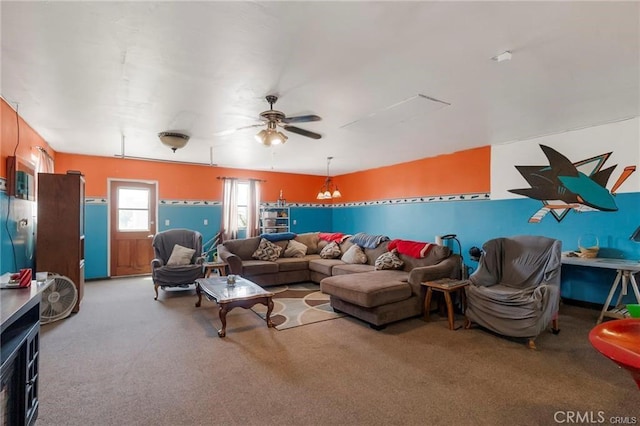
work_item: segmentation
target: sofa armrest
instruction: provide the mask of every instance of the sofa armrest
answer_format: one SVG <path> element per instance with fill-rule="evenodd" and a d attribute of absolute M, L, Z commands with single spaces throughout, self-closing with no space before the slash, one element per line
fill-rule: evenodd
<path fill-rule="evenodd" d="M 408 280 L 414 294 L 420 295 L 422 282 L 435 280 L 445 278 L 449 278 L 460 279 L 461 269 L 461 259 L 459 255 L 454 254 L 436 264 L 428 266 L 414 268 L 410 271 Z"/>
<path fill-rule="evenodd" d="M 163 259 L 155 258 L 151 260 L 151 266 L 152 270 L 157 268 L 160 267 L 164 266 L 164 262 L 161 260 Z"/>
<path fill-rule="evenodd" d="M 220 259 L 226 263 L 229 267 L 229 273 L 232 274 L 241 276 L 243 271 L 242 260 L 238 255 L 234 254 L 227 249 L 224 245 L 218 245 L 218 255 Z"/>

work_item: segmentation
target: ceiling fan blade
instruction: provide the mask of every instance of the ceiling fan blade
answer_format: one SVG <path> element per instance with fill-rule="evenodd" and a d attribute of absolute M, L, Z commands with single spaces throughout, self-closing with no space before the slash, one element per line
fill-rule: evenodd
<path fill-rule="evenodd" d="M 321 119 L 322 118 L 316 115 L 304 115 L 302 116 L 286 117 L 280 121 L 284 123 L 296 123 L 305 122 L 320 121 Z"/>
<path fill-rule="evenodd" d="M 290 132 L 294 133 L 314 139 L 320 139 L 321 135 L 317 133 L 313 132 L 293 126 L 283 126 L 284 129 Z"/>
<path fill-rule="evenodd" d="M 233 129 L 228 129 L 223 131 L 217 132 L 216 131 L 213 135 L 218 137 L 230 135 L 238 131 L 250 128 L 260 127 L 265 125 L 265 123 L 257 123 L 259 124 L 255 124 L 241 127 Z"/>

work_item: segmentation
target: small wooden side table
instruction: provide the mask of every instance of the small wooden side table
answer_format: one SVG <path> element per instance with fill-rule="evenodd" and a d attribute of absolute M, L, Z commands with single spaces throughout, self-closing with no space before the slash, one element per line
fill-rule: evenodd
<path fill-rule="evenodd" d="M 217 270 L 220 277 L 221 276 L 226 276 L 226 263 L 221 261 L 217 261 L 219 262 L 206 262 L 203 264 L 204 272 L 204 276 L 205 278 L 209 278 L 213 270 Z"/>
<path fill-rule="evenodd" d="M 454 325 L 454 312 L 451 297 L 451 292 L 457 292 L 460 294 L 463 313 L 466 306 L 466 298 L 464 288 L 469 284 L 468 280 L 459 280 L 447 278 L 437 280 L 424 282 L 420 283 L 427 288 L 424 307 L 424 317 L 425 321 L 429 321 L 429 310 L 433 291 L 443 292 L 447 308 L 448 324 L 450 330 L 455 330 Z"/>

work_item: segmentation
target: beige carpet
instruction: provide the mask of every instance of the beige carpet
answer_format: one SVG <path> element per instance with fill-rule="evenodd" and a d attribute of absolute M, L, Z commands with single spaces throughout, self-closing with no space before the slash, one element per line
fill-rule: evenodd
<path fill-rule="evenodd" d="M 351 316 L 281 331 L 267 328 L 264 321 L 248 309 L 234 309 L 228 314 L 227 337 L 218 338 L 218 307 L 208 300 L 195 309 L 196 291 L 161 291 L 158 302 L 153 300 L 153 285 L 148 277 L 87 282 L 80 312 L 64 320 L 41 327 L 39 383 L 40 410 L 36 426 L 286 425 L 471 425 L 506 426 L 570 424 L 566 416 L 577 413 L 603 412 L 608 425 L 612 416 L 640 418 L 640 393 L 628 373 L 595 351 L 588 342 L 588 333 L 595 323 L 599 312 L 571 306 L 560 307 L 561 334 L 544 333 L 537 339 L 538 351 L 529 351 L 522 343 L 500 338 L 479 329 L 448 331 L 446 319 L 435 315 L 430 323 L 417 317 L 392 324 L 378 332 Z"/>
<path fill-rule="evenodd" d="M 345 316 L 345 314 L 335 313 L 332 309 L 329 302 L 329 296 L 321 292 L 318 284 L 310 282 L 306 283 L 267 287 L 267 290 L 274 293 L 273 301 L 274 307 L 271 317 L 276 329 L 283 330 L 313 323 L 339 318 Z M 267 307 L 263 305 L 256 305 L 251 309 L 263 319 L 266 318 Z"/>

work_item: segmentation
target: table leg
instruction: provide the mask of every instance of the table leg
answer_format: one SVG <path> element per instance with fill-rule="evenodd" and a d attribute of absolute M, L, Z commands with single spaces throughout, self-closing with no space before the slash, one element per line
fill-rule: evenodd
<path fill-rule="evenodd" d="M 424 307 L 424 317 L 425 321 L 429 321 L 429 312 L 432 296 L 432 289 L 430 286 L 427 290 L 425 298 Z"/>
<path fill-rule="evenodd" d="M 461 308 L 462 314 L 465 314 L 466 310 L 466 294 L 465 289 L 464 287 L 459 289 L 461 302 Z"/>
<path fill-rule="evenodd" d="M 272 297 L 268 297 L 267 300 L 267 307 L 268 307 L 266 315 L 266 319 L 267 325 L 270 329 L 274 327 L 274 325 L 271 320 L 271 314 L 273 310 L 274 306 L 274 304 L 272 300 Z"/>
<path fill-rule="evenodd" d="M 219 276 L 226 276 L 226 266 L 224 265 L 218 268 Z"/>
<path fill-rule="evenodd" d="M 630 282 L 636 298 L 636 300 L 639 304 L 640 302 L 640 293 L 637 282 L 633 273 L 630 273 Z"/>
<path fill-rule="evenodd" d="M 222 325 L 222 329 L 218 330 L 218 334 L 221 338 L 226 336 L 226 316 L 228 311 L 227 308 L 226 304 L 220 304 L 219 313 L 219 317 L 221 321 Z"/>
<path fill-rule="evenodd" d="M 209 278 L 211 274 L 212 269 L 211 267 L 205 266 L 205 271 L 204 278 Z"/>
<path fill-rule="evenodd" d="M 608 296 L 599 317 L 597 321 L 597 325 L 601 323 L 606 312 L 608 311 L 610 303 L 621 280 L 622 275 L 622 271 L 618 270 L 617 274 Z"/>
<path fill-rule="evenodd" d="M 449 328 L 450 330 L 454 330 L 454 314 L 452 302 L 450 293 L 449 291 L 445 291 L 444 293 L 447 309 Z"/>
<path fill-rule="evenodd" d="M 202 295 L 202 291 L 199 283 L 196 282 L 196 291 L 198 298 L 197 303 L 196 301 L 195 307 L 200 307 L 201 305 Z"/>

